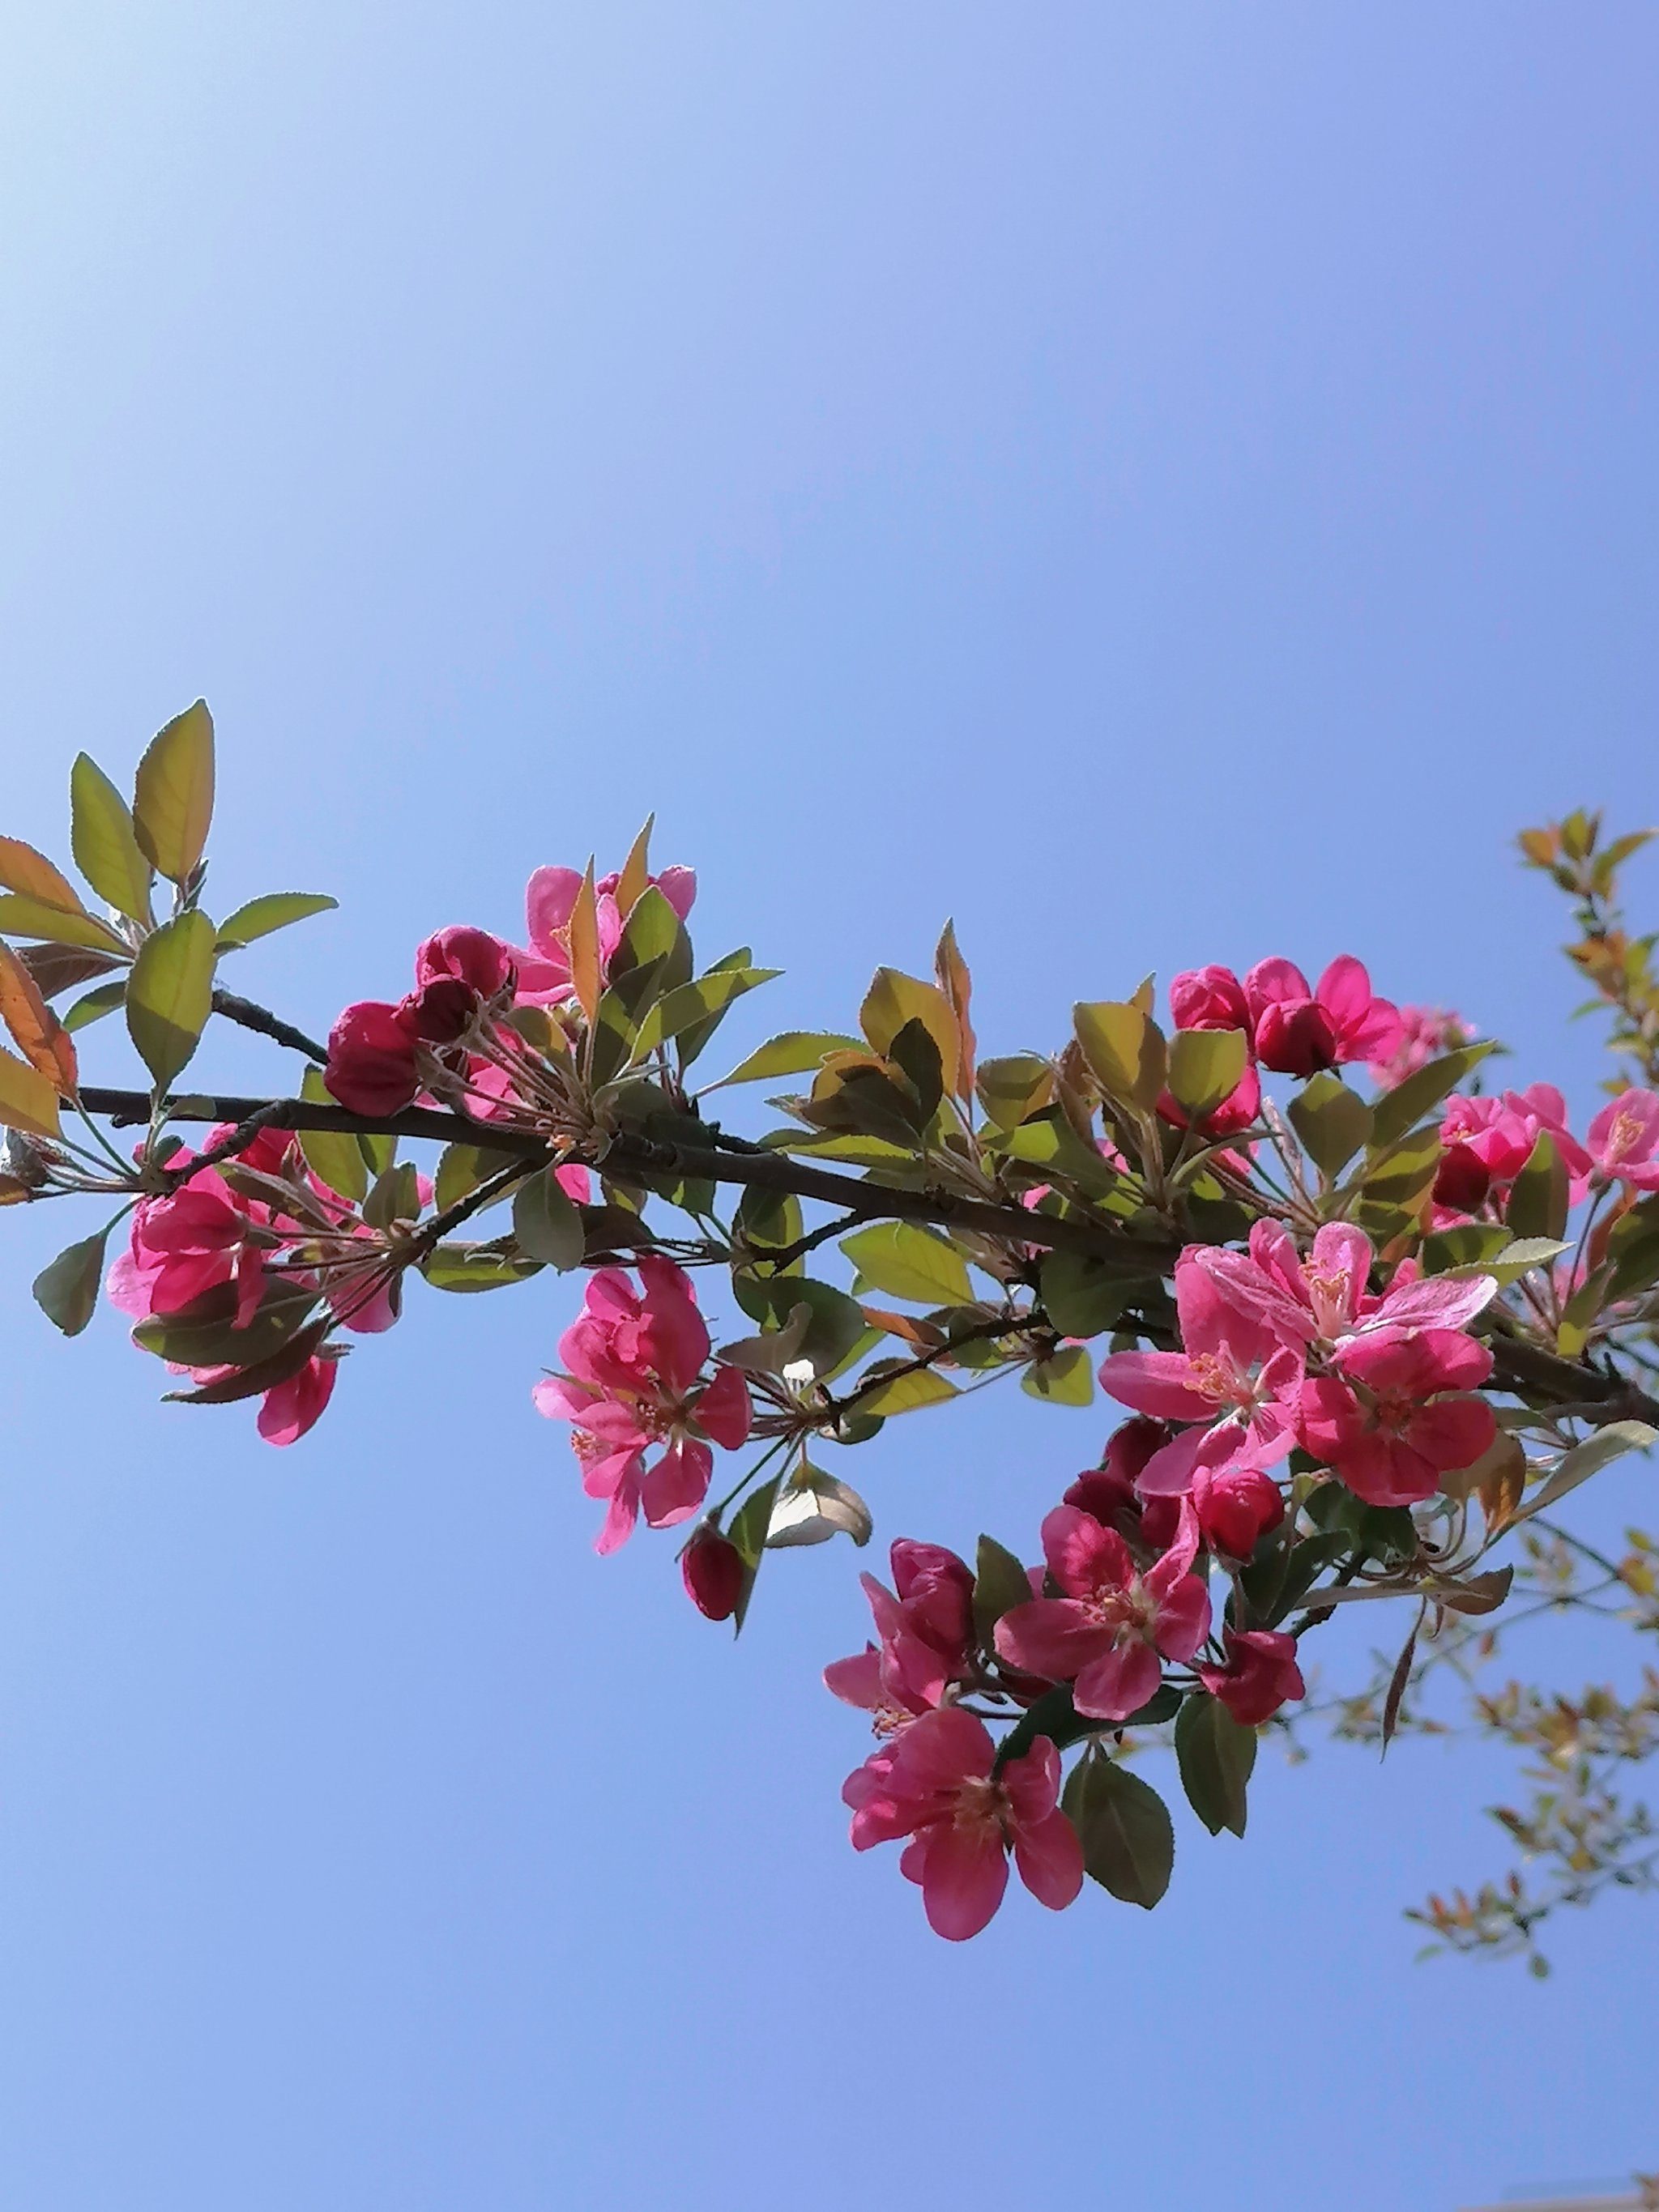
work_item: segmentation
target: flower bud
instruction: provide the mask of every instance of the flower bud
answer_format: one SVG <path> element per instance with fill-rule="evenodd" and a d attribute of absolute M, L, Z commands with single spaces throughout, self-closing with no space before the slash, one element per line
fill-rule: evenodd
<path fill-rule="evenodd" d="M 721 1621 L 732 1617 L 742 1594 L 745 1569 L 741 1553 L 711 1522 L 704 1522 L 695 1531 L 681 1558 L 682 1577 L 688 1594 L 701 1613 L 712 1620 Z"/>
<path fill-rule="evenodd" d="M 1232 970 L 1213 964 L 1174 976 L 1170 988 L 1170 1001 L 1176 1028 L 1182 1030 L 1241 1030 L 1249 1036 L 1252 1027 L 1243 986 Z"/>
<path fill-rule="evenodd" d="M 1335 1065 L 1337 1038 L 1331 1019 L 1316 1001 L 1310 1000 L 1272 1002 L 1264 1007 L 1256 1026 L 1256 1051 L 1262 1065 L 1275 1072 L 1302 1079 Z"/>
<path fill-rule="evenodd" d="M 1285 1504 L 1277 1484 L 1261 1468 L 1235 1468 L 1210 1475 L 1200 1468 L 1192 1492 L 1200 1527 L 1210 1548 L 1236 1560 L 1249 1559 L 1261 1536 L 1280 1524 L 1285 1517 Z"/>
<path fill-rule="evenodd" d="M 1483 1203 L 1490 1191 L 1492 1179 L 1490 1170 L 1471 1144 L 1455 1141 L 1446 1148 L 1437 1172 L 1432 1195 L 1436 1205 L 1460 1212 L 1472 1212 Z"/>
<path fill-rule="evenodd" d="M 398 1012 L 415 1037 L 434 1047 L 447 1046 L 459 1041 L 470 1027 L 480 1006 L 479 995 L 471 984 L 458 977 L 440 975 L 404 999 Z"/>
<path fill-rule="evenodd" d="M 488 932 L 468 926 L 455 926 L 440 931 L 422 944 L 416 955 L 416 985 L 425 986 L 442 978 L 456 979 L 468 985 L 483 999 L 493 998 L 504 988 L 514 965 L 509 948 Z"/>
<path fill-rule="evenodd" d="M 331 1096 L 351 1112 L 377 1118 L 398 1112 L 414 1100 L 419 1087 L 415 1062 L 416 1040 L 404 1010 L 382 1002 L 358 1002 L 344 1008 L 331 1030 L 325 1084 Z"/>

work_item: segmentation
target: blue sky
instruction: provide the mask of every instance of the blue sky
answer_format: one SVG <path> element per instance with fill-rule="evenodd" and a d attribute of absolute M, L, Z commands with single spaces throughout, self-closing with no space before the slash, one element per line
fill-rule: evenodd
<path fill-rule="evenodd" d="M 653 806 L 661 855 L 698 866 L 702 949 L 750 941 L 787 975 L 730 1024 L 732 1040 L 848 1018 L 875 963 L 921 963 L 948 912 L 975 966 L 981 1036 L 1006 1048 L 1052 1040 L 1068 1006 L 1198 962 L 1359 951 L 1391 996 L 1453 1000 L 1588 1103 L 1598 1073 L 1545 890 L 1512 865 L 1512 831 L 1581 799 L 1654 815 L 1656 20 L 1649 8 L 995 5 L 195 5 L 64 3 L 0 26 L 0 574 L 7 830 L 62 849 L 68 760 L 83 745 L 120 776 L 161 720 L 204 691 L 222 732 L 219 902 L 275 887 L 333 890 L 343 910 L 246 957 L 246 988 L 317 1027 L 347 998 L 398 991 L 416 939 L 452 920 L 513 927 L 532 866 L 620 854 Z M 1040 2189 L 1106 2204 L 1455 2208 L 1524 2183 L 1652 2165 L 1652 1907 L 1618 1900 L 1558 1936 L 1555 1978 L 1413 1960 L 1401 1904 L 1502 1863 L 1479 1813 L 1500 1776 L 1462 1751 L 1263 1762 L 1246 1844 L 1181 1829 L 1175 1887 L 1152 1917 L 1097 1899 L 1057 1919 L 1018 1899 L 974 1946 L 938 1944 L 892 1864 L 847 1850 L 837 1788 L 866 1744 L 816 1674 L 864 1633 L 848 1553 L 779 1560 L 739 1648 L 690 1613 L 661 1540 L 599 1563 L 565 1442 L 528 1405 L 574 1295 L 555 1283 L 477 1302 L 415 1295 L 404 1326 L 353 1359 L 325 1426 L 280 1455 L 240 1415 L 168 1408 L 110 1316 L 66 1346 L 32 1313 L 27 1279 L 76 1226 L 9 1215 L 0 1304 L 0 2195 L 28 2212 L 529 2212 L 529 2207 L 999 2205 Z M 856 1468 L 884 1533 L 1024 1543 L 1104 1419 L 996 1400 L 893 1426 Z M 204 1080 L 281 1084 L 282 1055 L 233 1036 L 204 1052 Z M 1608 1516 L 1651 1514 L 1650 1467 L 1608 1477 Z"/>

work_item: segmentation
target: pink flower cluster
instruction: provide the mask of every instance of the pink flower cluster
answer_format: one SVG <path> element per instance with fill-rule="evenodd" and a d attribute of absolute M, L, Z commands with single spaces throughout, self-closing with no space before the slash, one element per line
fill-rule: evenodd
<path fill-rule="evenodd" d="M 133 1211 L 128 1249 L 111 1266 L 106 1288 L 112 1304 L 136 1320 L 179 1316 L 211 1291 L 234 1286 L 231 1332 L 251 1327 L 273 1279 L 321 1291 L 337 1322 L 358 1333 L 380 1333 L 398 1318 L 392 1277 L 386 1271 L 384 1245 L 341 1198 L 307 1170 L 294 1135 L 262 1130 L 236 1155 L 237 1164 L 261 1177 L 271 1195 L 257 1199 L 233 1188 L 216 1167 L 204 1168 L 170 1194 L 142 1200 Z M 313 1425 L 329 1403 L 336 1376 L 337 1349 L 324 1345 L 263 1394 L 257 1428 L 267 1443 L 290 1444 Z M 333 1227 L 326 1280 L 311 1266 L 295 1262 L 300 1247 L 314 1255 L 318 1245 L 318 1220 L 302 1221 L 280 1204 L 283 1179 L 297 1180 L 308 1195 L 306 1206 Z M 199 1387 L 226 1381 L 238 1370 L 229 1364 L 185 1370 Z M 231 1134 L 228 1125 L 211 1132 L 210 1146 Z M 173 1167 L 188 1167 L 190 1154 L 176 1155 Z"/>
<path fill-rule="evenodd" d="M 1294 963 L 1278 957 L 1261 962 L 1241 981 L 1232 970 L 1215 964 L 1176 975 L 1170 986 L 1170 1003 L 1176 1026 L 1183 1030 L 1239 1030 L 1246 1035 L 1253 1063 L 1298 1079 L 1350 1061 L 1371 1061 L 1395 1052 L 1403 1038 L 1403 1019 L 1395 1005 L 1373 994 L 1368 973 L 1359 960 L 1346 954 L 1331 962 L 1313 986 Z"/>
<path fill-rule="evenodd" d="M 488 1007 L 512 998 L 516 975 L 514 953 L 501 940 L 476 927 L 453 927 L 439 932 L 419 946 L 415 960 L 416 988 L 398 1003 L 361 1001 L 345 1007 L 331 1030 L 325 1081 L 332 1096 L 353 1112 L 373 1117 L 389 1116 L 413 1103 L 422 1089 L 422 1051 L 441 1054 L 458 1048 Z"/>
<path fill-rule="evenodd" d="M 1538 1083 L 1492 1097 L 1453 1096 L 1447 1103 L 1441 1131 L 1444 1150 L 1434 1187 L 1437 1226 L 1471 1218 L 1507 1193 L 1530 1158 L 1540 1134 L 1549 1134 L 1568 1175 L 1571 1197 L 1577 1203 L 1596 1182 L 1647 1192 L 1659 1187 L 1659 1095 L 1634 1087 L 1620 1093 L 1596 1114 L 1583 1143 L 1571 1132 L 1565 1099 L 1553 1085 Z"/>
<path fill-rule="evenodd" d="M 1282 1224 L 1260 1221 L 1244 1254 L 1205 1246 L 1189 1247 L 1175 1270 L 1182 1351 L 1113 1353 L 1100 1370 L 1103 1387 L 1136 1413 L 1184 1425 L 1146 1465 L 1137 1480 L 1143 1496 L 1184 1495 L 1197 1481 L 1273 1466 L 1297 1443 L 1330 1467 L 1355 1493 L 1380 1506 L 1414 1503 L 1435 1494 L 1444 1472 L 1472 1464 L 1493 1440 L 1493 1414 L 1474 1392 L 1492 1371 L 1491 1352 L 1463 1332 L 1496 1292 L 1491 1276 L 1421 1278 L 1414 1262 L 1401 1262 L 1384 1294 L 1367 1289 L 1376 1255 L 1363 1231 L 1346 1224 L 1322 1226 L 1305 1259 Z"/>
<path fill-rule="evenodd" d="M 748 1386 L 738 1370 L 723 1364 L 704 1377 L 711 1341 L 689 1276 L 672 1261 L 648 1254 L 639 1260 L 640 1291 L 620 1267 L 601 1268 L 589 1279 L 582 1311 L 560 1340 L 565 1371 L 536 1384 L 532 1397 L 539 1413 L 573 1423 L 572 1440 L 587 1495 L 607 1501 L 607 1513 L 595 1547 L 604 1554 L 617 1549 L 632 1533 L 641 1509 L 651 1527 L 672 1526 L 694 1516 L 706 1497 L 712 1474 L 711 1443 L 735 1450 L 747 1439 L 752 1413 Z"/>

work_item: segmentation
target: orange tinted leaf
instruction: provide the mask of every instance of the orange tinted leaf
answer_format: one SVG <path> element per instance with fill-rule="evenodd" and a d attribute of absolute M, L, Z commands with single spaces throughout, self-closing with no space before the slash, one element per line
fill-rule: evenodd
<path fill-rule="evenodd" d="M 579 1002 L 591 1026 L 595 1018 L 602 986 L 594 870 L 591 859 L 568 922 L 569 953 L 573 983 Z"/>
<path fill-rule="evenodd" d="M 65 1097 L 74 1097 L 76 1085 L 76 1060 L 73 1042 L 42 997 L 29 971 L 11 949 L 0 942 L 0 1016 L 25 1059 Z"/>
<path fill-rule="evenodd" d="M 936 951 L 936 973 L 939 985 L 955 1015 L 958 1041 L 958 1058 L 956 1090 L 964 1102 L 972 1098 L 975 1073 L 976 1040 L 969 1021 L 971 988 L 970 973 L 956 942 L 953 922 L 947 920 Z"/>
<path fill-rule="evenodd" d="M 20 1130 L 27 1134 L 56 1139 L 61 1134 L 57 1091 L 52 1080 L 25 1061 L 0 1047 L 0 1125 Z"/>
<path fill-rule="evenodd" d="M 22 841 L 0 836 L 0 885 L 9 890 L 30 896 L 44 906 L 64 912 L 80 913 L 85 910 L 75 889 L 49 860 Z"/>
<path fill-rule="evenodd" d="M 653 816 L 648 817 L 636 839 L 620 874 L 616 896 L 618 914 L 624 922 L 648 884 L 648 847 L 654 820 Z"/>

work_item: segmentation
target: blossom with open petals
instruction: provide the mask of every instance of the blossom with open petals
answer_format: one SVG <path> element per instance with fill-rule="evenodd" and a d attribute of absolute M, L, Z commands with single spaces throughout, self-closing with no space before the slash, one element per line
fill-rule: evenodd
<path fill-rule="evenodd" d="M 1072 1681 L 1078 1711 L 1103 1718 L 1121 1721 L 1150 1700 L 1162 1679 L 1161 1656 L 1178 1662 L 1190 1660 L 1209 1632 L 1212 1604 L 1204 1585 L 1191 1571 L 1197 1547 L 1197 1525 L 1188 1511 L 1176 1542 L 1143 1575 L 1122 1536 L 1079 1508 L 1061 1504 L 1047 1515 L 1041 1532 L 1049 1573 L 1063 1595 L 1057 1598 L 1037 1598 L 1012 1608 L 996 1624 L 995 1645 L 1000 1656 L 1024 1672 L 1054 1681 Z"/>
<path fill-rule="evenodd" d="M 1345 1062 L 1371 1060 L 1394 1050 L 1401 1033 L 1401 1016 L 1395 1005 L 1373 994 L 1367 970 L 1357 958 L 1344 955 L 1331 963 L 1312 987 L 1299 969 L 1285 958 L 1272 958 L 1258 963 L 1245 978 L 1244 988 L 1257 1058 L 1267 1068 L 1302 1079 Z"/>
<path fill-rule="evenodd" d="M 1224 1631 L 1226 1663 L 1220 1667 L 1200 1663 L 1194 1668 L 1205 1688 L 1225 1707 L 1236 1722 L 1255 1727 L 1271 1717 L 1285 1703 L 1303 1698 L 1306 1687 L 1297 1662 L 1296 1639 L 1288 1634 L 1267 1630 L 1237 1631 L 1230 1626 Z"/>
<path fill-rule="evenodd" d="M 690 1517 L 706 1497 L 714 1463 L 709 1441 L 736 1449 L 747 1437 L 751 1412 L 747 1386 L 738 1370 L 722 1365 L 710 1382 L 700 1379 L 711 1343 L 690 1279 L 682 1269 L 659 1255 L 647 1255 L 637 1262 L 642 1289 L 636 1293 L 623 1269 L 601 1268 L 590 1279 L 582 1312 L 560 1341 L 566 1371 L 537 1384 L 532 1396 L 539 1413 L 573 1422 L 573 1440 L 587 1495 L 607 1501 L 607 1515 L 595 1548 L 607 1553 L 628 1540 L 642 1506 L 649 1525 L 664 1528 Z M 661 1449 L 648 1467 L 647 1453 Z"/>
<path fill-rule="evenodd" d="M 1211 1247 L 1191 1247 L 1188 1256 L 1212 1279 L 1224 1301 L 1272 1333 L 1278 1343 L 1300 1348 L 1335 1346 L 1357 1335 L 1464 1327 L 1491 1302 L 1498 1285 L 1489 1275 L 1420 1277 L 1413 1261 L 1400 1265 L 1387 1291 L 1375 1296 L 1367 1289 L 1376 1255 L 1371 1242 L 1360 1229 L 1346 1223 L 1328 1223 L 1319 1228 L 1305 1256 L 1284 1224 L 1262 1218 L 1253 1224 L 1246 1254 Z"/>
<path fill-rule="evenodd" d="M 1470 1467 L 1491 1446 L 1497 1431 L 1492 1407 L 1472 1393 L 1488 1378 L 1493 1364 L 1491 1351 L 1461 1332 L 1430 1330 L 1408 1338 L 1382 1336 L 1356 1340 L 1342 1353 L 1340 1371 L 1303 1383 L 1298 1423 L 1299 1439 L 1306 1450 L 1334 1468 L 1346 1486 L 1370 1504 L 1388 1507 L 1414 1504 L 1437 1493 L 1444 1473 Z"/>
<path fill-rule="evenodd" d="M 1596 1115 L 1589 1129 L 1589 1149 L 1595 1173 L 1608 1181 L 1620 1181 L 1642 1190 L 1659 1189 L 1659 1159 L 1654 1156 L 1659 1148 L 1659 1096 L 1645 1089 L 1630 1088 L 1615 1097 Z"/>
<path fill-rule="evenodd" d="M 1061 1910 L 1076 1899 L 1085 1871 L 1079 1839 L 1058 1803 L 1061 1763 L 1054 1744 L 1045 1737 L 995 1772 L 996 1746 L 983 1723 L 956 1706 L 926 1713 L 848 1778 L 842 1797 L 854 1812 L 850 1835 L 857 1850 L 908 1836 L 900 1870 L 921 1887 L 928 1923 L 941 1936 L 957 1942 L 978 1934 L 995 1914 L 1006 1893 L 1010 1852 L 1027 1889 L 1049 1909 Z"/>

